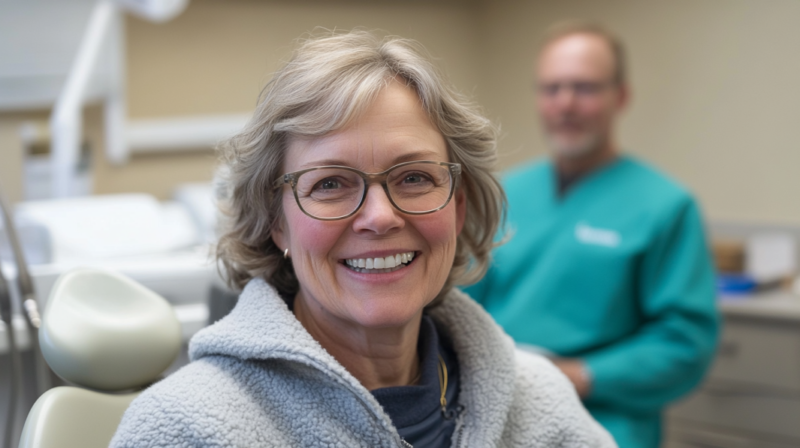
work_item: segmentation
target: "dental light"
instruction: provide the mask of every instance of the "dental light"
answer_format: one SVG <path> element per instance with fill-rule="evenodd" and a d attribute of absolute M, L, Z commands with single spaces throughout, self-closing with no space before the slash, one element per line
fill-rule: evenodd
<path fill-rule="evenodd" d="M 189 0 L 117 0 L 116 2 L 128 11 L 153 22 L 164 22 L 170 20 L 180 14 L 187 6 Z"/>

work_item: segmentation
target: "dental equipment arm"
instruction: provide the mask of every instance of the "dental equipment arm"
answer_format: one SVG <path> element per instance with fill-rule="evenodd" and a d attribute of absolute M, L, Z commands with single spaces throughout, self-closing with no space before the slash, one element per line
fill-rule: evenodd
<path fill-rule="evenodd" d="M 4 227 L 11 247 L 17 269 L 17 277 L 26 317 L 29 323 L 33 328 L 38 329 L 41 324 L 41 319 L 34 291 L 32 280 L 27 270 L 27 264 L 26 264 L 13 221 L 11 213 L 3 196 L 2 191 L 0 191 L 0 214 L 2 214 Z"/>
<path fill-rule="evenodd" d="M 35 356 L 35 362 L 37 385 L 36 396 L 40 395 L 50 388 L 50 371 L 41 353 L 38 340 L 38 329 L 41 325 L 41 320 L 32 280 L 30 276 L 18 238 L 10 210 L 5 201 L 2 191 L 0 189 L 0 210 L 6 235 L 13 253 L 17 271 L 17 281 L 21 298 L 22 306 L 28 324 L 32 350 Z"/>
<path fill-rule="evenodd" d="M 11 296 L 8 284 L 1 270 L 0 271 L 0 319 L 5 324 L 10 364 L 10 385 L 8 405 L 5 428 L 4 426 L 3 448 L 13 448 L 13 434 L 15 433 L 16 411 L 18 399 L 22 388 L 22 374 L 21 357 L 16 342 L 15 334 L 12 323 L 13 319 L 12 311 Z"/>

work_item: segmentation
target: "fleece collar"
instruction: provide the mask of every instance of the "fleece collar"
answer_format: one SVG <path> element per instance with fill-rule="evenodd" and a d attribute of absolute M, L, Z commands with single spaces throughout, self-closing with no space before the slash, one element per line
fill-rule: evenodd
<path fill-rule="evenodd" d="M 500 440 L 512 400 L 516 374 L 513 342 L 481 307 L 460 291 L 453 289 L 447 294 L 442 302 L 428 313 L 438 324 L 438 328 L 448 336 L 457 355 L 461 374 L 460 382 L 459 403 L 464 406 L 464 436 L 476 446 L 495 446 Z M 262 279 L 253 279 L 245 287 L 233 311 L 215 324 L 200 331 L 191 340 L 189 349 L 190 359 L 196 360 L 206 356 L 220 355 L 246 360 L 278 359 L 297 362 L 320 370 L 333 380 L 352 390 L 375 409 L 378 414 L 385 415 L 372 395 L 306 331 L 276 291 Z M 470 424 L 471 420 L 481 424 Z"/>

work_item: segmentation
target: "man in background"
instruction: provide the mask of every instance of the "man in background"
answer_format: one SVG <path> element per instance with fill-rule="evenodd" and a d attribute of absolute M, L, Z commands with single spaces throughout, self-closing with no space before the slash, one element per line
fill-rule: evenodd
<path fill-rule="evenodd" d="M 716 311 L 713 271 L 699 208 L 688 190 L 659 172 L 630 156 L 621 154 L 614 137 L 614 124 L 630 99 L 621 41 L 600 27 L 590 24 L 573 24 L 555 28 L 545 37 L 535 69 L 538 112 L 552 157 L 509 173 L 503 182 L 509 198 L 508 220 L 510 241 L 496 250 L 492 267 L 482 281 L 467 290 L 519 344 L 537 347 L 551 353 L 557 366 L 570 378 L 591 414 L 612 433 L 621 448 L 651 448 L 660 444 L 662 411 L 665 405 L 690 391 L 701 380 L 712 359 L 718 337 L 719 319 Z"/>

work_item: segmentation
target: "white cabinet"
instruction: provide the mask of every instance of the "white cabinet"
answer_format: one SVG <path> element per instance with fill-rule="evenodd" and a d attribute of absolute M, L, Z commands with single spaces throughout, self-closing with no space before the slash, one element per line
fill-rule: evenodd
<path fill-rule="evenodd" d="M 800 298 L 787 293 L 772 293 L 745 299 L 721 301 L 721 308 L 724 318 L 724 327 L 717 356 L 708 377 L 695 393 L 673 406 L 667 412 L 664 448 L 769 448 L 800 447 Z"/>

